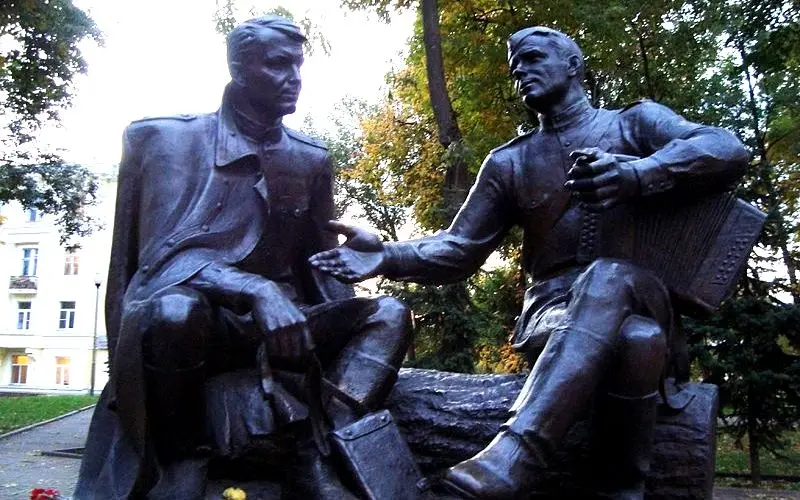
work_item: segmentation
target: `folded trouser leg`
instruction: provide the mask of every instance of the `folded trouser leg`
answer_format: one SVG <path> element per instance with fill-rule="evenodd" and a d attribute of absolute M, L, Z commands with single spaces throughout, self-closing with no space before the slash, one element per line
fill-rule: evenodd
<path fill-rule="evenodd" d="M 206 299 L 197 291 L 184 287 L 171 287 L 155 295 L 150 301 L 150 323 L 143 340 L 146 403 L 148 424 L 159 459 L 166 463 L 189 456 L 200 442 L 204 427 L 204 396 L 203 391 L 206 375 L 205 362 L 208 336 L 212 326 L 210 307 Z"/>

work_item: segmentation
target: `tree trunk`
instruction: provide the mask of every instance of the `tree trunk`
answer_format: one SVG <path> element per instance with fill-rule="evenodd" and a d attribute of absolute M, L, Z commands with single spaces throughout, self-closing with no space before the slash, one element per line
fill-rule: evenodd
<path fill-rule="evenodd" d="M 450 97 L 447 90 L 440 30 L 438 4 L 437 0 L 421 0 L 421 9 L 423 24 L 423 38 L 425 50 L 427 77 L 430 100 L 437 127 L 439 141 L 447 150 L 446 160 L 447 164 L 444 186 L 444 217 L 448 223 L 452 220 L 465 198 L 471 183 L 465 157 L 465 148 Z"/>
<path fill-rule="evenodd" d="M 750 474 L 753 485 L 758 486 L 761 481 L 761 472 L 760 453 L 759 453 L 761 445 L 756 420 L 753 416 L 748 416 L 748 429 Z"/>
<path fill-rule="evenodd" d="M 525 375 L 470 375 L 427 370 L 403 369 L 386 404 L 422 470 L 428 475 L 474 455 L 492 439 L 508 416 L 508 410 L 525 382 Z M 662 412 L 657 419 L 652 465 L 646 482 L 647 500 L 699 500 L 712 498 L 718 393 L 715 386 L 707 384 L 688 384 L 683 391 L 691 398 L 682 413 Z M 208 498 L 220 498 L 222 488 L 236 484 L 246 490 L 250 498 L 280 499 L 279 486 L 267 483 L 247 484 L 244 470 L 251 470 L 255 478 L 262 477 L 266 471 L 280 470 L 281 462 L 270 467 L 265 460 L 274 453 L 276 441 L 252 435 L 248 422 L 259 407 L 255 402 L 262 399 L 258 373 L 245 371 L 216 376 L 207 386 L 207 401 L 212 403 L 208 411 L 211 429 L 228 429 L 218 435 L 231 436 L 231 441 L 240 446 L 230 451 L 235 463 L 224 470 L 211 471 L 218 478 L 228 476 L 231 480 L 210 485 Z M 588 434 L 591 429 L 591 411 L 586 411 L 586 417 L 572 427 L 547 469 L 537 472 L 536 486 L 531 498 L 557 500 L 584 498 L 593 488 Z M 260 492 L 270 488 L 276 493 L 259 496 Z M 667 391 L 674 391 L 674 384 L 668 380 Z"/>

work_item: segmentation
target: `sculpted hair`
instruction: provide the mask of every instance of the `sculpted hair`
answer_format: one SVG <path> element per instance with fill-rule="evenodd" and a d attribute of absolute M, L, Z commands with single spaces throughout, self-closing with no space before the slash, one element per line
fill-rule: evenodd
<path fill-rule="evenodd" d="M 579 65 L 578 76 L 581 81 L 584 79 L 585 66 L 583 52 L 575 41 L 563 33 L 543 26 L 535 26 L 522 29 L 511 35 L 508 40 L 508 55 L 509 63 L 515 54 L 522 46 L 525 40 L 532 36 L 538 36 L 546 38 L 558 51 L 560 56 L 566 59 L 571 56 L 577 56 L 579 60 Z"/>
<path fill-rule="evenodd" d="M 307 39 L 303 34 L 301 28 L 291 21 L 283 17 L 275 15 L 268 15 L 245 21 L 234 28 L 227 37 L 227 58 L 229 66 L 232 62 L 240 62 L 251 54 L 259 47 L 260 33 L 266 30 L 274 30 L 286 35 L 292 40 L 302 44 Z"/>

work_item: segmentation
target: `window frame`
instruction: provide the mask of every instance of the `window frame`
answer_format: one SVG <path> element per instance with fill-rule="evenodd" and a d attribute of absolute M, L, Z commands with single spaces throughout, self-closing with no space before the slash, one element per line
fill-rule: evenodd
<path fill-rule="evenodd" d="M 38 258 L 39 250 L 38 246 L 21 246 L 22 254 L 22 266 L 20 276 L 36 277 L 38 270 Z M 32 262 L 32 270 L 31 268 L 31 260 Z"/>
<path fill-rule="evenodd" d="M 76 301 L 60 301 L 59 317 L 58 330 L 73 330 L 75 327 L 76 305 Z M 65 304 L 72 304 L 72 307 L 66 307 Z"/>
<path fill-rule="evenodd" d="M 30 365 L 30 357 L 26 354 L 11 354 L 11 372 L 10 385 L 27 385 L 27 380 L 28 368 Z M 24 358 L 24 363 L 19 363 L 17 362 L 19 358 Z"/>
<path fill-rule="evenodd" d="M 74 276 L 79 274 L 80 266 L 80 260 L 79 255 L 75 252 L 68 252 L 65 254 L 64 269 L 64 276 Z"/>
<path fill-rule="evenodd" d="M 17 301 L 17 330 L 29 330 L 30 326 L 32 306 L 32 301 Z M 23 304 L 27 304 L 27 307 L 22 307 Z"/>
<path fill-rule="evenodd" d="M 55 378 L 55 385 L 60 386 L 70 386 L 70 374 L 71 358 L 68 356 L 55 356 L 55 365 L 56 369 Z M 66 363 L 61 361 L 66 360 Z"/>

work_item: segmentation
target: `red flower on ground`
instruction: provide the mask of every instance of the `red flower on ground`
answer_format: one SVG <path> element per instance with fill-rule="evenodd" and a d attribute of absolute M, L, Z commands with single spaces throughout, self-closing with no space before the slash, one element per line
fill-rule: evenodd
<path fill-rule="evenodd" d="M 58 500 L 62 498 L 58 490 L 51 488 L 36 488 L 31 491 L 30 500 Z"/>

